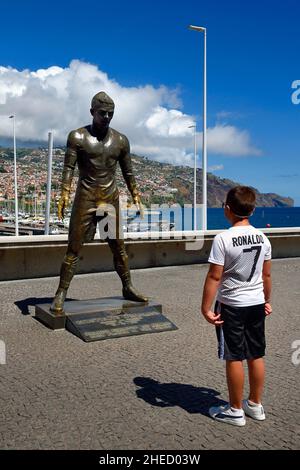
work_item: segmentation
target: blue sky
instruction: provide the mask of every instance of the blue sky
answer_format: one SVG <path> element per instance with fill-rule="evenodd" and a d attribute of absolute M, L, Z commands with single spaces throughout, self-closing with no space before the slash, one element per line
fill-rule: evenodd
<path fill-rule="evenodd" d="M 300 79 L 300 4 L 298 0 L 279 2 L 264 0 L 245 1 L 157 0 L 105 2 L 101 0 L 79 1 L 11 1 L 1 0 L 1 41 L 0 68 L 34 71 L 56 66 L 66 70 L 74 58 L 84 64 L 93 64 L 109 77 L 110 83 L 115 82 L 123 94 L 135 87 L 144 89 L 148 85 L 157 91 L 162 84 L 168 91 L 166 100 L 155 104 L 166 109 L 178 109 L 185 116 L 196 118 L 199 131 L 202 125 L 202 35 L 187 29 L 188 23 L 207 26 L 208 106 L 208 127 L 215 130 L 212 136 L 215 140 L 208 153 L 208 164 L 215 174 L 257 187 L 261 192 L 274 192 L 294 198 L 296 205 L 300 205 L 300 171 L 299 167 L 300 145 L 299 133 L 300 105 L 291 103 L 292 81 Z M 218 126 L 225 126 L 227 140 L 230 129 L 234 129 L 232 138 L 241 137 L 245 151 L 222 151 L 223 140 Z M 142 121 L 147 125 L 148 139 L 150 130 L 157 125 L 158 113 Z M 138 140 L 146 137 L 128 128 L 130 138 Z M 19 75 L 15 72 L 10 75 L 10 83 L 19 80 Z M 39 103 L 32 107 L 32 113 L 44 103 L 39 94 Z M 6 104 L 2 99 L 2 116 L 8 111 Z M 73 128 L 70 118 L 65 128 Z M 187 162 L 192 146 L 183 162 Z M 167 153 L 167 143 L 164 135 L 164 145 Z M 159 135 L 156 127 L 154 137 Z M 156 145 L 163 145 L 159 139 Z M 165 112 L 166 119 L 171 114 Z M 116 123 L 123 122 L 120 117 Z"/>

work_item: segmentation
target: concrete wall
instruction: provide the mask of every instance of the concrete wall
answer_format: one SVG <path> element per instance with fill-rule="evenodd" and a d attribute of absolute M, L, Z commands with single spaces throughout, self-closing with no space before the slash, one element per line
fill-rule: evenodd
<path fill-rule="evenodd" d="M 64 235 L 54 236 L 44 236 L 0 237 L 0 281 L 53 276 L 59 275 L 60 266 L 67 246 L 67 237 Z M 145 239 L 141 240 L 126 239 L 125 241 L 131 268 L 140 268 L 201 263 L 207 262 L 208 256 L 213 238 L 220 231 L 207 231 L 202 244 L 201 235 L 199 231 L 199 241 L 192 243 L 186 239 L 158 240 Z M 84 273 L 108 271 L 113 270 L 112 258 L 109 246 L 98 239 L 83 248 L 77 273 Z M 268 229 L 263 230 L 270 239 L 273 250 L 273 258 L 300 257 L 300 228 Z M 140 234 L 131 234 L 131 237 L 143 236 Z M 144 238 L 149 235 L 144 234 Z"/>

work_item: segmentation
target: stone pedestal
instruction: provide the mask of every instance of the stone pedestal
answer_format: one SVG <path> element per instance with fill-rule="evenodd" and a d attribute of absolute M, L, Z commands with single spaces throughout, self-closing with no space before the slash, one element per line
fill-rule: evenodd
<path fill-rule="evenodd" d="M 126 300 L 122 297 L 110 297 L 106 298 L 72 301 L 65 301 L 65 315 L 57 316 L 50 312 L 50 304 L 41 304 L 36 306 L 36 317 L 50 328 L 55 330 L 65 328 L 80 338 L 87 342 L 115 338 L 125 336 L 139 335 L 149 333 L 154 333 L 172 330 L 176 330 L 178 328 L 162 314 L 162 306 L 152 301 L 145 303 L 135 302 Z"/>

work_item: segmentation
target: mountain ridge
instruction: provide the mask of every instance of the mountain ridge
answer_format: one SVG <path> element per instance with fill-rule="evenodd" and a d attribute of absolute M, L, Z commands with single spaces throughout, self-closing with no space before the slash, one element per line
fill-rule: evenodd
<path fill-rule="evenodd" d="M 167 186 L 165 184 L 165 192 L 169 190 L 169 194 L 159 197 L 154 195 L 149 199 L 168 199 L 156 202 L 167 202 L 172 199 L 173 202 L 184 203 L 193 203 L 194 180 L 194 169 L 186 166 L 177 166 L 167 163 L 157 162 L 144 157 L 132 154 L 133 164 L 139 168 L 143 164 L 143 173 L 153 173 L 152 168 L 157 167 L 164 175 Z M 221 207 L 226 197 L 227 192 L 233 187 L 242 184 L 228 178 L 222 178 L 217 176 L 210 172 L 207 172 L 207 195 L 208 207 Z M 276 193 L 262 193 L 256 188 L 249 185 L 255 191 L 257 198 L 257 206 L 266 207 L 290 207 L 294 206 L 294 200 L 290 197 L 282 196 Z M 202 169 L 197 168 L 197 203 L 202 203 Z M 145 191 L 141 193 L 147 200 L 147 195 Z M 136 175 L 137 181 L 139 181 L 138 175 Z M 248 183 L 243 183 L 244 186 Z"/>
<path fill-rule="evenodd" d="M 140 156 L 132 153 L 133 172 L 142 196 L 143 201 L 146 205 L 166 203 L 170 204 L 177 203 L 181 205 L 193 203 L 194 181 L 194 169 L 187 166 L 172 165 L 168 163 L 159 162 L 144 156 Z M 33 192 L 44 193 L 47 180 L 47 148 L 17 148 L 18 177 L 19 189 L 24 195 L 29 195 Z M 232 187 L 241 184 L 228 178 L 221 178 L 208 171 L 207 178 L 207 193 L 208 207 L 221 207 L 227 193 Z M 13 198 L 13 149 L 0 147 L 0 180 L 6 184 L 6 188 L 0 188 L 4 196 Z M 258 189 L 253 187 L 257 197 L 257 206 L 266 207 L 291 207 L 295 204 L 292 198 L 279 195 L 275 193 L 261 193 Z M 52 185 L 59 193 L 64 157 L 64 148 L 58 147 L 53 152 Z M 202 204 L 202 170 L 197 168 L 197 203 Z M 127 189 L 119 167 L 117 167 L 117 179 L 121 195 L 128 195 Z M 72 186 L 75 191 L 76 185 L 76 176 Z M 7 178 L 1 179 L 1 174 L 7 174 Z M 247 185 L 246 181 L 242 183 Z"/>

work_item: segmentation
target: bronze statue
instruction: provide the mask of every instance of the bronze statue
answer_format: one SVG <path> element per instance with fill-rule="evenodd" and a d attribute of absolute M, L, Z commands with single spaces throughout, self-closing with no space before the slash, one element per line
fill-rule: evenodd
<path fill-rule="evenodd" d="M 59 285 L 50 309 L 54 314 L 64 314 L 64 303 L 68 288 L 75 272 L 80 250 L 85 242 L 92 241 L 95 235 L 98 219 L 96 213 L 99 206 L 106 203 L 112 205 L 115 210 L 116 218 L 116 238 L 108 238 L 108 242 L 113 255 L 114 266 L 123 284 L 123 295 L 125 299 L 141 302 L 148 302 L 147 298 L 135 291 L 131 283 L 130 272 L 124 242 L 119 235 L 119 219 L 120 215 L 119 194 L 116 182 L 116 167 L 119 162 L 127 186 L 135 204 L 142 212 L 142 204 L 133 173 L 128 139 L 124 135 L 113 129 L 109 125 L 114 113 L 114 102 L 106 93 L 100 92 L 93 97 L 90 111 L 93 117 L 92 124 L 70 132 L 67 143 L 62 180 L 61 196 L 58 205 L 58 217 L 63 219 L 65 209 L 68 205 L 72 179 L 74 170 L 77 162 L 79 173 L 79 178 L 71 215 L 69 229 L 68 248 L 61 267 Z"/>

